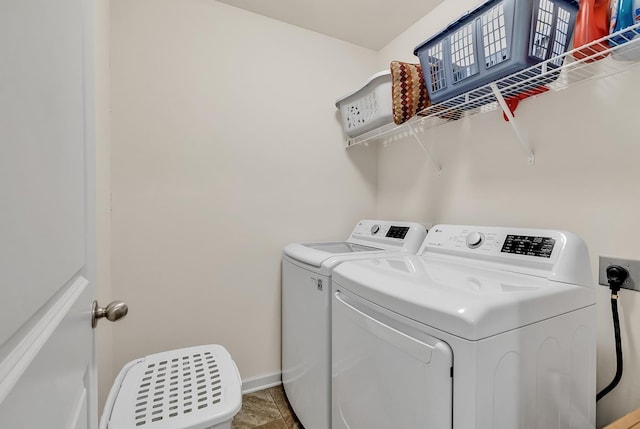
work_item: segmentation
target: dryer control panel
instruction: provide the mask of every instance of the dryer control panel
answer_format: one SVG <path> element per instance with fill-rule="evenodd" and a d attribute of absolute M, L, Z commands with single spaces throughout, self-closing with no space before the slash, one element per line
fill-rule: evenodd
<path fill-rule="evenodd" d="M 546 258 L 550 258 L 556 243 L 556 238 L 540 236 L 508 234 L 503 237 L 499 237 L 498 233 L 491 231 L 486 232 L 472 231 L 473 232 L 463 231 L 462 235 L 456 237 L 456 247 L 463 248 L 463 243 L 470 249 L 479 249 L 482 251 L 491 251 L 497 246 L 501 246 L 500 253 L 514 254 Z"/>
<path fill-rule="evenodd" d="M 585 270 L 583 265 L 575 264 L 579 260 L 588 262 L 588 252 L 582 239 L 568 231 L 523 228 L 512 228 L 485 226 L 451 225 L 440 224 L 433 227 L 429 232 L 418 254 L 439 257 L 465 258 L 467 263 L 503 268 L 516 272 L 528 273 L 548 277 L 559 277 L 578 278 L 585 282 L 591 277 L 590 270 Z"/>
<path fill-rule="evenodd" d="M 551 237 L 532 236 L 520 235 L 513 235 L 509 234 L 506 237 L 501 250 L 502 253 L 506 253 L 524 255 L 537 257 L 550 258 L 555 245 L 556 239 Z"/>
<path fill-rule="evenodd" d="M 554 254 L 556 243 L 563 243 L 566 239 L 566 234 L 561 231 L 522 229 L 513 229 L 494 227 L 447 225 L 438 225 L 431 230 L 423 244 L 422 251 L 429 248 L 447 250 L 469 255 L 480 253 L 489 255 L 493 254 L 516 255 L 550 259 Z"/>

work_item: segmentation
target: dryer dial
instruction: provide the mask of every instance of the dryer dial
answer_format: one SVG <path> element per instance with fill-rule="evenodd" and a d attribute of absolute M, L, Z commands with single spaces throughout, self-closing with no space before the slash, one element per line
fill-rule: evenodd
<path fill-rule="evenodd" d="M 376 224 L 371 227 L 371 231 L 372 235 L 373 235 L 377 234 L 380 230 L 380 225 Z"/>
<path fill-rule="evenodd" d="M 484 236 L 482 233 L 476 232 L 472 232 L 467 235 L 466 240 L 466 244 L 468 248 L 474 249 L 478 247 L 482 244 L 484 240 Z"/>

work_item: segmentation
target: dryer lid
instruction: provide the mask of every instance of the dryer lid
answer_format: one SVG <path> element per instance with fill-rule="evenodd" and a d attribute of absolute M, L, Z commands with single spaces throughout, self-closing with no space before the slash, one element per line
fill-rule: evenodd
<path fill-rule="evenodd" d="M 345 262 L 333 271 L 333 284 L 337 290 L 345 289 L 375 304 L 421 323 L 468 340 L 478 340 L 585 307 L 595 304 L 595 288 L 551 281 L 543 278 L 492 269 L 466 266 L 460 263 L 437 261 L 413 255 L 400 256 Z"/>
<path fill-rule="evenodd" d="M 437 225 L 430 230 L 423 244 L 420 257 L 388 257 L 362 262 L 344 264 L 334 272 L 334 283 L 383 307 L 433 327 L 470 340 L 477 340 L 595 304 L 595 295 L 586 245 L 579 237 L 566 231 L 453 225 Z"/>

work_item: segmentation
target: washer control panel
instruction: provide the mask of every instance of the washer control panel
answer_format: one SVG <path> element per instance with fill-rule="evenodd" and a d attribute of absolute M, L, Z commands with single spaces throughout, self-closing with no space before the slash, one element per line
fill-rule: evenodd
<path fill-rule="evenodd" d="M 349 241 L 376 247 L 394 249 L 398 248 L 404 250 L 414 253 L 419 249 L 426 235 L 426 229 L 423 225 L 413 222 L 390 221 L 376 220 L 361 220 L 356 226 L 352 232 Z"/>
<path fill-rule="evenodd" d="M 406 236 L 410 228 L 406 226 L 391 226 L 385 236 L 385 237 L 389 238 L 404 239 Z"/>
<path fill-rule="evenodd" d="M 388 238 L 404 239 L 410 229 L 408 226 L 396 226 L 392 225 L 385 229 L 386 233 L 381 235 Z M 381 232 L 381 225 L 375 223 L 370 229 L 371 235 L 376 235 Z"/>

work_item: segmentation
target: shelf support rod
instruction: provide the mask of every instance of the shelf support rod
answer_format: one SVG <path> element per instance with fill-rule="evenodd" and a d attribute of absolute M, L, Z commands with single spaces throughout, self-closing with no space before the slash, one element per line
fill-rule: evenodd
<path fill-rule="evenodd" d="M 490 86 L 498 102 L 507 118 L 515 133 L 522 148 L 527 155 L 529 164 L 532 165 L 535 163 L 535 156 L 531 148 L 523 136 L 512 113 L 500 91 L 496 84 L 492 83 Z"/>
<path fill-rule="evenodd" d="M 412 135 L 430 160 L 437 170 L 437 175 L 440 176 L 442 175 L 442 168 L 440 164 L 436 160 L 432 154 L 429 150 L 424 144 L 411 124 L 408 124 L 408 127 Z"/>

